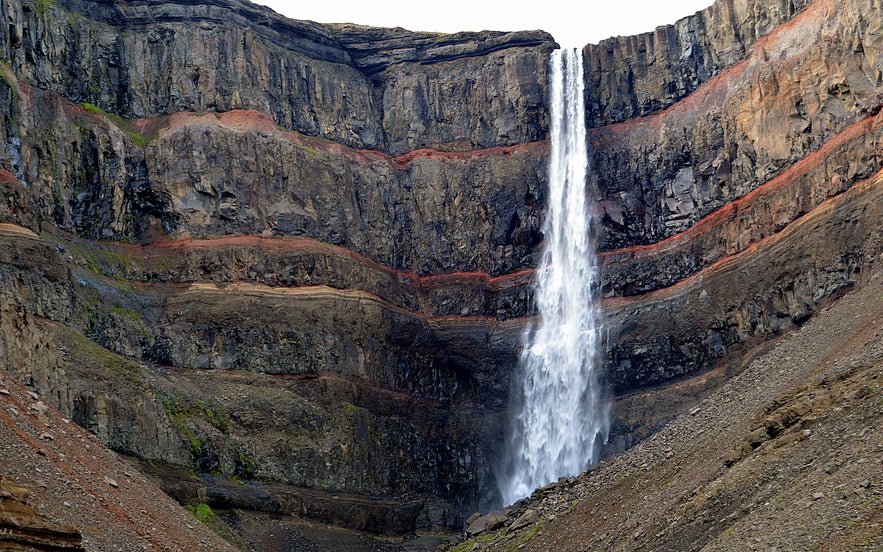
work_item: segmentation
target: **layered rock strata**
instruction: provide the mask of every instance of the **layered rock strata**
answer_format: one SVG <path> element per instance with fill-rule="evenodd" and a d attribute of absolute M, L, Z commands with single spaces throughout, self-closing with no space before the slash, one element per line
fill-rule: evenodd
<path fill-rule="evenodd" d="M 593 130 L 593 167 L 597 171 L 605 212 L 604 249 L 655 242 L 693 226 L 700 218 L 741 197 L 818 150 L 849 125 L 877 113 L 882 102 L 879 80 L 881 43 L 879 19 L 870 17 L 876 8 L 863 2 L 841 3 L 817 1 L 789 21 L 755 43 L 744 60 L 709 79 L 684 100 L 659 113 Z M 845 182 L 871 174 L 876 168 L 874 143 L 852 154 L 855 158 L 836 176 Z"/>
<path fill-rule="evenodd" d="M 546 57 L 554 44 L 546 33 L 467 33 L 449 36 L 291 21 L 240 0 L 208 2 L 4 1 L 0 46 L 4 149 L 0 154 L 0 335 L 4 366 L 116 450 L 165 467 L 157 476 L 182 501 L 210 495 L 218 504 L 313 517 L 361 529 L 407 533 L 429 527 L 455 527 L 467 512 L 496 501 L 492 472 L 522 333 L 529 320 L 546 184 Z M 803 321 L 879 260 L 883 43 L 879 5 L 865 0 L 797 2 L 722 0 L 703 12 L 657 32 L 586 47 L 593 194 L 602 212 L 601 245 L 607 374 L 616 394 L 696 374 Z M 616 422 L 613 451 L 644 435 L 659 419 L 633 424 L 624 412 Z M 190 468 L 200 475 L 181 484 L 168 475 Z"/>
<path fill-rule="evenodd" d="M 73 527 L 54 524 L 46 521 L 36 514 L 28 503 L 28 490 L 0 477 L 0 546 L 8 550 L 54 551 L 61 550 L 82 551 L 82 537 Z"/>
<path fill-rule="evenodd" d="M 813 0 L 773 0 L 761 3 L 750 0 L 720 0 L 709 7 L 672 25 L 661 25 L 653 32 L 632 36 L 611 38 L 585 47 L 587 119 L 590 127 L 599 127 L 651 114 L 678 102 L 713 77 L 748 57 L 758 40 L 774 31 L 811 4 Z"/>
<path fill-rule="evenodd" d="M 5 2 L 2 50 L 16 75 L 28 82 L 77 102 L 86 101 L 126 118 L 152 117 L 184 111 L 226 111 L 239 108 L 256 109 L 268 114 L 283 127 L 357 147 L 368 147 L 398 153 L 435 144 L 459 144 L 470 149 L 531 141 L 543 137 L 546 118 L 544 96 L 545 55 L 555 46 L 549 35 L 541 32 L 466 34 L 449 37 L 351 27 L 336 30 L 310 22 L 288 20 L 265 8 L 240 0 L 198 4 L 183 2 L 65 0 L 57 2 Z M 389 46 L 374 54 L 364 44 L 372 42 Z"/>
<path fill-rule="evenodd" d="M 479 382 L 452 364 L 427 317 L 495 310 L 526 313 L 525 290 L 495 292 L 494 277 L 532 266 L 543 202 L 546 54 L 555 46 L 544 33 L 491 33 L 442 37 L 399 33 L 397 40 L 421 41 L 421 54 L 365 52 L 359 44 L 375 38 L 372 29 L 339 29 L 339 39 L 318 25 L 287 20 L 239 1 L 209 5 L 95 2 L 45 3 L 4 3 L 4 139 L 6 146 L 3 204 L 4 235 L 5 363 L 19 377 L 49 395 L 64 412 L 117 450 L 157 463 L 290 486 L 262 505 L 254 487 L 227 504 L 304 514 L 372 531 L 412 532 L 419 527 L 454 527 L 462 509 L 488 500 L 492 419 L 471 419 L 490 387 L 500 407 L 505 381 Z M 222 403 L 186 384 L 189 372 L 177 368 L 255 370 L 292 379 L 281 388 L 251 380 Z M 466 306 L 443 287 L 473 287 L 474 281 L 489 289 Z M 136 363 L 174 367 L 161 376 Z M 197 482 L 178 497 L 185 501 L 206 484 Z M 13 321 L 31 318 L 29 334 Z M 225 496 L 221 479 L 208 494 Z"/>

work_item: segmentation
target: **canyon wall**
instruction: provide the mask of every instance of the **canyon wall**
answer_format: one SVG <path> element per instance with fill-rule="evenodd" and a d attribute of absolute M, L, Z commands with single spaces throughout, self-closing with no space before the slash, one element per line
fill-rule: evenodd
<path fill-rule="evenodd" d="M 508 380 L 499 377 L 516 356 L 513 343 L 504 343 L 495 376 L 454 363 L 457 353 L 442 338 L 446 318 L 498 311 L 503 318 L 526 315 L 528 289 L 496 285 L 497 278 L 528 283 L 539 243 L 545 178 L 545 59 L 556 44 L 543 32 L 469 34 L 442 36 L 290 21 L 245 2 L 25 2 L 2 4 L 3 105 L 2 206 L 3 237 L 4 365 L 114 449 L 164 467 L 156 476 L 183 501 L 209 493 L 217 503 L 311 517 L 373 531 L 412 532 L 418 527 L 454 527 L 465 512 L 493 501 L 492 458 Z M 223 483 L 234 477 L 253 482 L 232 494 Z M 181 484 L 177 468 L 193 469 L 203 477 Z M 265 500 L 259 481 L 279 483 Z M 459 301 L 462 287 L 475 297 Z"/>
<path fill-rule="evenodd" d="M 547 150 L 546 57 L 557 45 L 542 32 L 434 34 L 288 20 L 244 1 L 3 0 L 0 32 L 2 131 L 0 158 L 0 342 L 3 366 L 116 450 L 158 466 L 155 475 L 181 501 L 205 495 L 220 505 L 292 514 L 379 532 L 408 533 L 420 528 L 457 527 L 464 515 L 497 501 L 493 472 L 522 331 L 530 319 L 533 275 L 541 245 Z M 647 34 L 585 47 L 592 195 L 600 209 L 605 361 L 609 381 L 618 395 L 697 374 L 806 320 L 817 308 L 855 284 L 883 250 L 879 221 L 883 85 L 883 18 L 877 0 L 830 1 L 720 0 L 708 10 Z M 619 412 L 610 451 L 627 446 L 660 422 L 637 424 Z"/>

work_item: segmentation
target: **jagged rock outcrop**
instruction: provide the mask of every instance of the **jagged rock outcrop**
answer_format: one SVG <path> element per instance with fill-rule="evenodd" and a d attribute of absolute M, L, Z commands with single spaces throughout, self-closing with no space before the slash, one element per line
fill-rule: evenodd
<path fill-rule="evenodd" d="M 113 448 L 152 464 L 157 480 L 183 502 L 196 498 L 275 515 L 304 515 L 357 529 L 408 534 L 423 528 L 456 528 L 464 516 L 497 500 L 492 468 L 505 425 L 509 383 L 532 312 L 533 274 L 541 242 L 547 154 L 546 57 L 556 45 L 545 32 L 437 34 L 291 21 L 243 1 L 12 0 L 3 2 L 0 32 L 0 139 L 0 344 L 3 366 Z M 858 281 L 883 253 L 880 221 L 883 44 L 879 3 L 868 0 L 829 1 L 721 0 L 707 10 L 650 34 L 585 47 L 592 194 L 599 204 L 606 369 L 616 394 L 698 374 L 799 324 Z M 619 413 L 611 452 L 626 447 L 676 412 L 662 408 L 656 417 Z"/>
<path fill-rule="evenodd" d="M 329 26 L 337 40 L 345 47 L 357 66 L 365 72 L 378 90 L 389 151 L 397 155 L 426 145 L 446 152 L 535 141 L 544 138 L 548 124 L 545 98 L 546 68 L 545 56 L 550 50 L 550 36 L 544 32 L 530 31 L 507 33 L 460 33 L 449 36 L 410 32 L 400 29 L 379 29 L 348 24 Z"/>
<path fill-rule="evenodd" d="M 720 0 L 703 10 L 672 25 L 660 25 L 655 31 L 633 36 L 611 38 L 585 47 L 587 120 L 590 127 L 599 127 L 651 114 L 676 103 L 716 75 L 745 59 L 750 53 L 756 41 L 772 32 L 811 4 L 812 0 L 774 0 L 763 2 L 748 0 Z"/>
<path fill-rule="evenodd" d="M 283 127 L 357 147 L 374 148 L 398 153 L 439 143 L 461 143 L 470 149 L 534 141 L 545 134 L 544 82 L 545 56 L 555 44 L 547 33 L 469 34 L 455 40 L 409 33 L 412 41 L 421 42 L 423 52 L 381 73 L 364 58 L 364 49 L 358 46 L 373 35 L 351 27 L 337 39 L 332 30 L 310 22 L 295 22 L 242 0 L 196 4 L 188 2 L 134 2 L 65 0 L 55 3 L 5 2 L 5 26 L 0 47 L 19 78 L 76 102 L 87 101 L 126 118 L 154 117 L 185 111 L 255 109 L 268 114 Z M 354 42 L 356 57 L 369 65 L 363 73 L 345 44 Z M 442 68 L 436 63 L 458 60 Z"/>

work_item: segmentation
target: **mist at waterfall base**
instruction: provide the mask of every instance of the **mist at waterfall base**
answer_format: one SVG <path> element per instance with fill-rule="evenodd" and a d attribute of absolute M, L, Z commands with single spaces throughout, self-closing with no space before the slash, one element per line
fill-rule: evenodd
<path fill-rule="evenodd" d="M 512 421 L 503 462 L 496 477 L 504 504 L 510 504 L 530 494 L 534 489 L 566 476 L 576 475 L 598 460 L 601 444 L 606 441 L 609 425 L 608 404 L 602 391 L 597 352 L 599 341 L 599 313 L 592 289 L 599 276 L 592 230 L 595 220 L 586 202 L 587 158 L 582 54 L 580 49 L 560 49 L 551 54 L 551 140 L 548 206 L 543 228 L 545 245 L 535 284 L 538 319 L 525 333 L 521 360 L 517 376 L 512 385 Z"/>

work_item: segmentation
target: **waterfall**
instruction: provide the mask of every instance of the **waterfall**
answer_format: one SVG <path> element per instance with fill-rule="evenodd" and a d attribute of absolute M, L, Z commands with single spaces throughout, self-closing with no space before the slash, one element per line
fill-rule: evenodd
<path fill-rule="evenodd" d="M 512 388 L 514 418 L 510 429 L 506 461 L 497 479 L 504 503 L 509 504 L 528 495 L 536 488 L 566 476 L 576 475 L 598 460 L 600 444 L 607 439 L 608 423 L 607 406 L 600 389 L 597 352 L 599 342 L 598 311 L 593 293 L 598 271 L 592 236 L 593 216 L 585 201 L 588 169 L 582 57 L 581 50 L 568 48 L 553 52 L 551 58 L 551 142 L 548 203 L 544 229 L 544 249 L 536 280 L 536 304 L 539 317 L 525 332 L 518 381 Z"/>

